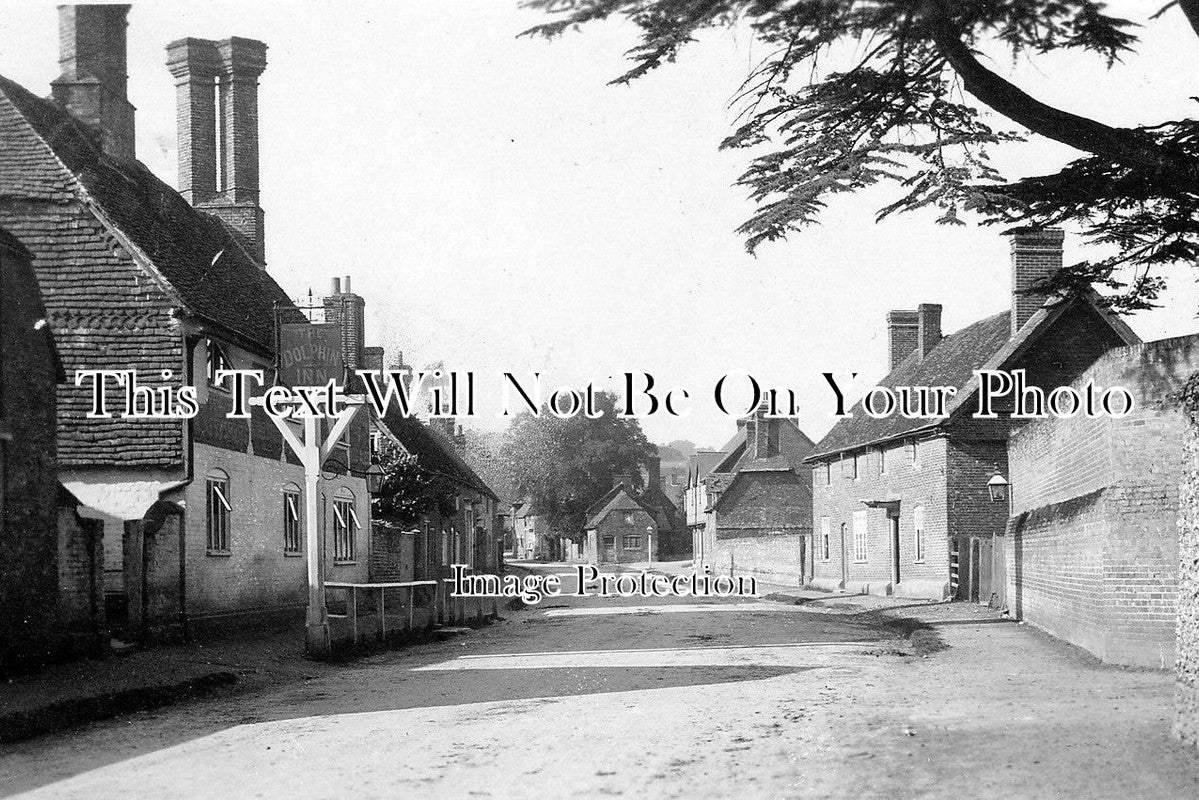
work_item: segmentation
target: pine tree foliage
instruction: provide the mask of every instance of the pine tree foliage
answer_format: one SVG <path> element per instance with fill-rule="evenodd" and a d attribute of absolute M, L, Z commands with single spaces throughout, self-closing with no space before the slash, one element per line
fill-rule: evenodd
<path fill-rule="evenodd" d="M 750 251 L 816 222 L 831 197 L 885 183 L 894 188 L 893 199 L 878 211 L 878 217 L 924 208 L 936 209 L 941 224 L 961 224 L 962 212 L 973 212 L 986 223 L 1018 227 L 1072 223 L 1107 256 L 1069 266 L 1055 278 L 1055 287 L 1080 284 L 1105 286 L 1112 306 L 1125 311 L 1153 306 L 1163 286 L 1162 265 L 1199 262 L 1199 123 L 1190 118 L 1131 128 L 1113 126 L 1040 102 L 990 67 L 982 52 L 1032 58 L 1055 51 L 1082 50 L 1114 69 L 1137 44 L 1140 24 L 1188 25 L 1199 34 L 1199 0 L 1174 0 L 1139 23 L 1113 15 L 1097 0 L 525 0 L 525 5 L 548 12 L 551 20 L 525 33 L 550 37 L 613 16 L 627 17 L 641 29 L 641 39 L 628 53 L 633 66 L 614 82 L 627 83 L 669 62 L 704 29 L 744 24 L 772 51 L 747 77 L 738 100 L 742 112 L 722 147 L 751 149 L 750 164 L 739 180 L 757 205 L 740 230 Z M 1056 174 L 1022 179 L 1003 175 L 992 165 L 988 154 L 1001 143 L 1022 141 L 1029 131 L 1065 144 L 1084 154 Z M 999 131 L 985 121 L 979 106 L 992 109 L 1013 124 Z"/>

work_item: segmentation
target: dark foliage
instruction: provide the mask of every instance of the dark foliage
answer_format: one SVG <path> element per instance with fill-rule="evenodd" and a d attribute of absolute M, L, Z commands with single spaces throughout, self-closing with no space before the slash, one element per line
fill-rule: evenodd
<path fill-rule="evenodd" d="M 1137 23 L 1107 14 L 1104 3 L 1089 0 L 528 0 L 524 3 L 556 17 L 527 33 L 549 36 L 604 18 L 623 15 L 641 28 L 641 41 L 627 53 L 634 65 L 615 81 L 629 82 L 670 61 L 704 28 L 746 24 L 773 52 L 748 75 L 738 99 L 742 110 L 724 148 L 752 148 L 755 153 L 739 182 L 757 203 L 756 211 L 740 228 L 750 251 L 815 222 L 830 196 L 888 182 L 898 191 L 877 215 L 933 207 L 941 224 L 961 224 L 961 212 L 976 212 L 984 222 L 1019 227 L 1073 222 L 1093 242 L 1112 246 L 1112 256 L 1067 267 L 1057 283 L 1105 285 L 1113 306 L 1125 311 L 1152 306 L 1164 284 L 1155 269 L 1164 264 L 1199 261 L 1199 125 L 1191 118 L 1135 128 L 1114 127 L 1041 103 L 983 64 L 977 52 L 990 44 L 1027 57 L 1059 50 L 1086 50 L 1112 68 L 1138 43 Z M 1055 175 L 1012 180 L 991 166 L 987 151 L 996 144 L 1020 140 L 1026 129 L 1087 153 Z M 1175 0 L 1150 17 L 1164 24 L 1188 24 L 1199 31 L 1199 0 Z M 980 118 L 979 103 L 1014 122 L 1012 130 L 995 130 Z"/>

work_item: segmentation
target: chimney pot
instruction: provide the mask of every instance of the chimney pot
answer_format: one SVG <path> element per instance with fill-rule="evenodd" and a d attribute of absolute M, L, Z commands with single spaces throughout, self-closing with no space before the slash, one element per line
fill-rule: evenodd
<path fill-rule="evenodd" d="M 1044 291 L 1029 292 L 1030 288 L 1048 278 L 1061 268 L 1063 261 L 1063 249 L 1064 233 L 1060 228 L 1030 229 L 1019 230 L 1013 234 L 1011 245 L 1012 271 L 1011 334 L 1015 335 L 1044 304 L 1048 297 Z"/>
<path fill-rule="evenodd" d="M 331 280 L 331 288 L 330 295 L 336 295 L 341 293 L 340 286 L 340 279 L 334 276 Z"/>
<path fill-rule="evenodd" d="M 344 293 L 348 294 L 352 293 L 351 286 L 351 277 L 347 275 L 343 280 Z"/>

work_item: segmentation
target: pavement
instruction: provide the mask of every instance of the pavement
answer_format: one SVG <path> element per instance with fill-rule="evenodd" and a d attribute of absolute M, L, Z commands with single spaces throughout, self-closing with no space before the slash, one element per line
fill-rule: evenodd
<path fill-rule="evenodd" d="M 554 597 L 462 637 L 379 654 L 336 666 L 286 658 L 209 697 L 6 746 L 0 753 L 0 793 L 34 797 L 524 797 L 528 796 L 771 797 L 1199 797 L 1199 756 L 1169 738 L 1173 678 L 1164 672 L 1118 669 L 984 608 L 959 604 L 916 604 L 846 595 L 804 596 L 732 599 Z M 530 571 L 567 571 L 560 565 L 525 565 Z M 921 647 L 917 640 L 931 636 L 939 647 Z"/>

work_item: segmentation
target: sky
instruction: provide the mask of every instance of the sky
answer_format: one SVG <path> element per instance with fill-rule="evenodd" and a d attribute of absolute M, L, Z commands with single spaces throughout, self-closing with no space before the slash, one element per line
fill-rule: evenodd
<path fill-rule="evenodd" d="M 711 448 L 728 439 L 736 426 L 712 401 L 713 385 L 724 373 L 751 374 L 764 386 L 797 393 L 801 427 L 816 440 L 831 427 L 834 396 L 820 374 L 858 372 L 857 395 L 885 373 L 887 310 L 940 302 L 947 333 L 1009 306 L 1009 245 L 995 228 L 936 226 L 932 214 L 911 214 L 875 224 L 874 211 L 893 196 L 888 189 L 837 199 L 817 226 L 748 256 L 735 229 L 753 210 L 744 190 L 732 185 L 745 163 L 745 153 L 717 151 L 734 118 L 729 104 L 744 76 L 766 52 L 744 29 L 712 31 L 670 65 L 629 86 L 611 86 L 637 33 L 628 23 L 613 20 L 549 42 L 517 35 L 543 18 L 509 0 L 406 0 L 402 2 L 240 2 L 141 2 L 129 14 L 130 101 L 137 107 L 137 156 L 167 183 L 176 184 L 174 88 L 165 64 L 165 43 L 183 36 L 256 38 L 268 43 L 268 65 L 260 84 L 261 185 L 269 272 L 294 298 L 327 293 L 331 277 L 348 275 L 367 303 L 367 340 L 415 365 L 439 362 L 477 375 L 480 428 L 499 429 L 500 374 L 512 371 L 528 386 L 537 372 L 547 393 L 558 386 L 614 388 L 624 372 L 651 373 L 660 388 L 683 387 L 691 394 L 688 417 L 646 417 L 641 424 L 653 442 L 686 439 Z M 1110 72 L 1096 59 L 1056 55 L 1016 61 L 1000 54 L 992 64 L 1038 98 L 1122 126 L 1193 114 L 1193 74 L 1176 66 L 1197 63 L 1199 43 L 1176 8 L 1150 23 L 1148 3 L 1116 2 L 1111 9 L 1145 24 L 1141 51 Z M 0 22 L 0 72 L 42 95 L 58 73 L 56 12 L 53 3 L 8 0 Z M 1162 309 L 1138 314 L 1129 323 L 1146 340 L 1195 333 L 1199 294 L 1192 268 L 1178 268 Z M 1029 144 L 997 153 L 996 163 L 1014 176 L 1052 172 L 1077 153 L 1036 136 Z M 1077 239 L 1067 237 L 1067 260 L 1085 255 Z"/>

